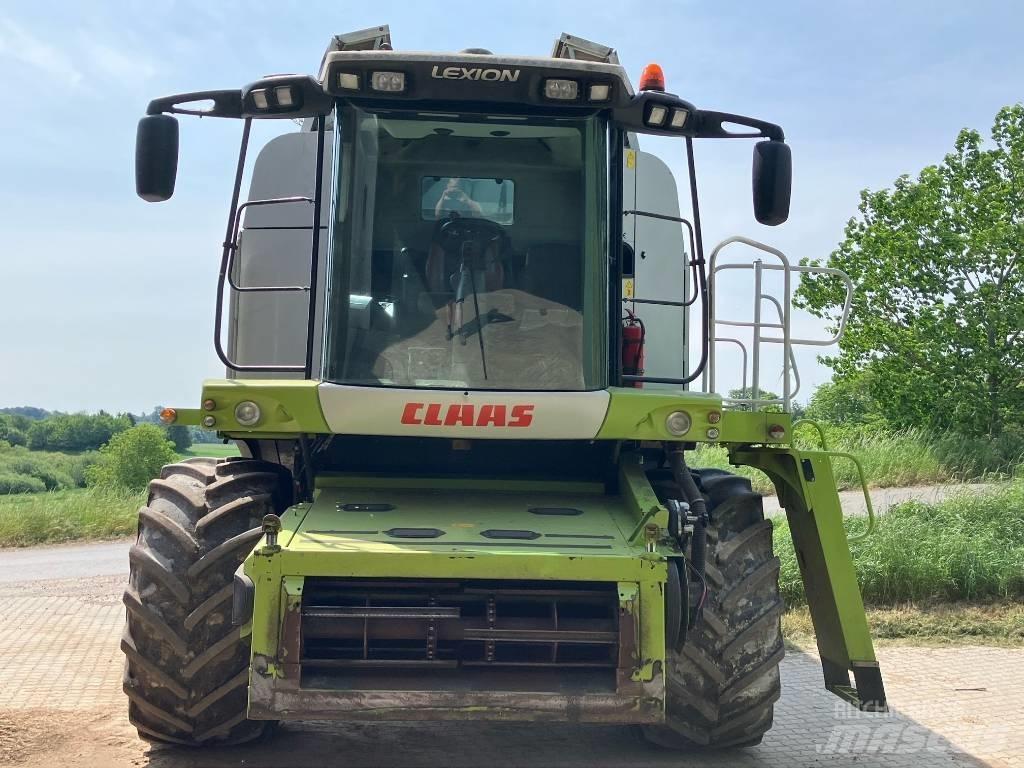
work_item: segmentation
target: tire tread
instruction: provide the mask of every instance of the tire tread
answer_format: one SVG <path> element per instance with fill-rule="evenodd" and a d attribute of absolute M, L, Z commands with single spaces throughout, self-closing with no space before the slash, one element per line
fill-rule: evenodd
<path fill-rule="evenodd" d="M 281 513 L 290 502 L 290 488 L 285 482 L 286 470 L 268 463 L 250 460 L 233 462 L 196 458 L 165 466 L 158 477 L 150 483 L 148 502 L 139 511 L 138 538 L 129 551 L 130 579 L 123 600 L 128 614 L 121 646 L 126 658 L 123 688 L 129 702 L 129 717 L 143 739 L 194 746 L 210 743 L 240 743 L 260 736 L 268 723 L 247 720 L 247 692 L 250 640 L 229 622 L 234 572 L 262 534 L 259 524 L 265 513 Z"/>
<path fill-rule="evenodd" d="M 772 522 L 764 518 L 761 497 L 753 493 L 748 479 L 720 470 L 698 470 L 693 473 L 708 502 L 709 519 L 705 576 L 709 590 L 702 612 L 702 622 L 692 629 L 681 652 L 668 651 L 666 721 L 663 725 L 645 726 L 642 731 L 649 741 L 666 748 L 687 751 L 751 746 L 759 743 L 772 724 L 774 704 L 780 693 L 778 668 L 784 654 L 780 619 L 784 608 L 778 589 L 779 560 L 772 550 Z"/>

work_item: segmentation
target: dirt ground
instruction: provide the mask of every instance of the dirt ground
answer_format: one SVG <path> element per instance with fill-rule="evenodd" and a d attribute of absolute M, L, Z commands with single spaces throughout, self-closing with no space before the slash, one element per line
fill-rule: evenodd
<path fill-rule="evenodd" d="M 309 722 L 283 724 L 269 740 L 242 748 L 197 750 L 151 746 L 138 738 L 126 719 L 126 703 L 120 690 L 121 656 L 118 645 L 124 613 L 119 601 L 122 576 L 0 582 L 0 643 L 8 652 L 0 703 L 0 764 L 30 768 L 107 768 L 111 766 L 150 766 L 154 768 L 311 768 L 323 766 L 489 766 L 575 766 L 592 768 L 640 766 L 845 766 L 899 768 L 903 766 L 1024 766 L 1024 650 L 999 648 L 932 648 L 884 647 L 878 651 L 893 713 L 885 716 L 860 714 L 823 690 L 818 664 L 811 650 L 791 650 L 783 664 L 783 695 L 776 708 L 775 726 L 760 747 L 718 755 L 678 755 L 645 745 L 629 727 L 556 724 L 433 723 L 350 724 Z"/>

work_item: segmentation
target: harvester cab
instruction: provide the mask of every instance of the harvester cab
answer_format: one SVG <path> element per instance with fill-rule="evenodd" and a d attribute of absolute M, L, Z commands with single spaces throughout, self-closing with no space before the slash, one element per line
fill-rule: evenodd
<path fill-rule="evenodd" d="M 170 199 L 176 182 L 179 113 L 239 119 L 242 136 L 217 288 L 214 345 L 228 376 L 204 382 L 198 408 L 165 409 L 165 422 L 200 425 L 238 443 L 243 459 L 172 464 L 151 485 L 133 555 L 125 640 L 130 718 L 147 738 L 196 744 L 253 739 L 268 721 L 297 718 L 566 720 L 639 724 L 651 741 L 670 747 L 754 745 L 770 727 L 783 648 L 773 530 L 747 480 L 722 470 L 690 468 L 686 456 L 700 444 L 724 445 L 733 463 L 758 468 L 771 478 L 789 517 L 828 688 L 862 709 L 883 709 L 886 702 L 849 551 L 828 452 L 796 449 L 788 405 L 799 386 L 792 346 L 832 341 L 792 338 L 789 327 L 791 281 L 802 270 L 779 251 L 749 238 L 729 238 L 704 255 L 694 145 L 702 139 L 753 139 L 753 205 L 756 221 L 772 227 L 789 217 L 791 160 L 781 127 L 760 119 L 701 109 L 668 91 L 660 67 L 648 66 L 635 91 L 613 49 L 563 34 L 549 57 L 509 57 L 475 48 L 456 54 L 395 51 L 386 25 L 333 38 L 317 76 L 274 75 L 240 89 L 189 93 L 154 100 L 138 126 L 137 193 L 149 202 Z M 753 320 L 716 313 L 717 282 L 741 272 L 753 276 Z M 681 211 L 676 181 L 665 163 L 639 147 L 647 135 L 678 138 L 688 177 L 687 212 Z M 264 145 L 254 164 L 247 199 L 241 201 L 252 121 L 292 118 L 302 126 Z M 742 353 L 742 401 L 714 394 L 721 344 L 738 345 Z M 782 393 L 775 398 L 760 389 L 767 344 L 780 352 Z M 752 261 L 726 261 L 722 253 L 739 245 L 757 252 Z"/>

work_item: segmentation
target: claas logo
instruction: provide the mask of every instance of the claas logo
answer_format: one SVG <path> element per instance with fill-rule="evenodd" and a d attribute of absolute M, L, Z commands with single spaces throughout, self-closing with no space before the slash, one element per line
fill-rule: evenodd
<path fill-rule="evenodd" d="M 470 404 L 452 404 L 447 406 L 437 403 L 427 403 L 409 402 L 404 407 L 400 423 L 407 425 L 483 427 L 528 427 L 532 422 L 535 404 L 523 404 L 508 406 L 501 404 L 482 404 L 478 406 Z"/>

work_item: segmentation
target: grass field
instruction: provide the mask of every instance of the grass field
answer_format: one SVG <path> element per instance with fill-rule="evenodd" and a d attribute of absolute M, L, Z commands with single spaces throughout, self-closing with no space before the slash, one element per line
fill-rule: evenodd
<path fill-rule="evenodd" d="M 194 444 L 187 450 L 182 453 L 183 457 L 207 457 L 224 458 L 238 456 L 239 452 L 236 444 L 232 442 L 227 444 L 219 443 L 200 443 Z"/>
<path fill-rule="evenodd" d="M 145 493 L 100 487 L 0 496 L 0 546 L 26 546 L 80 540 L 116 538 L 134 533 L 137 525 L 137 511 L 145 500 Z"/>
<path fill-rule="evenodd" d="M 872 607 L 868 609 L 868 619 L 873 639 L 880 644 L 945 645 L 971 645 L 1024 646 L 1024 605 L 1016 601 L 999 601 L 990 603 L 975 604 L 961 602 L 922 604 L 907 603 L 889 607 Z M 814 645 L 814 634 L 809 612 L 805 606 L 797 606 L 787 611 L 782 618 L 783 632 L 786 640 L 799 646 Z"/>
<path fill-rule="evenodd" d="M 134 534 L 137 523 L 137 510 L 145 503 L 145 493 L 106 487 L 89 487 L 30 493 L 0 494 L 0 546 L 25 546 L 81 540 L 109 539 Z M 233 444 L 196 444 L 182 456 L 211 456 L 220 458 L 238 455 L 237 447 Z"/>

